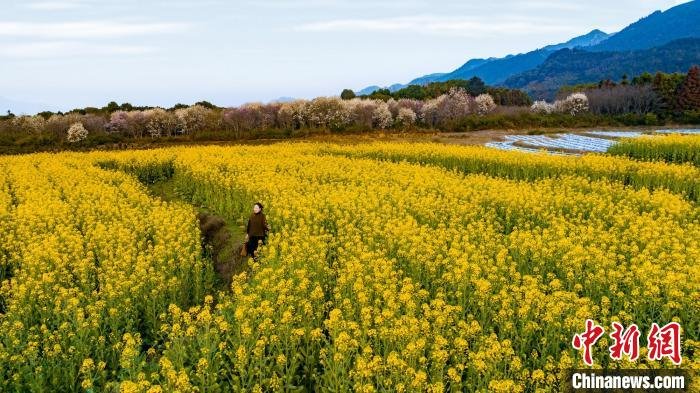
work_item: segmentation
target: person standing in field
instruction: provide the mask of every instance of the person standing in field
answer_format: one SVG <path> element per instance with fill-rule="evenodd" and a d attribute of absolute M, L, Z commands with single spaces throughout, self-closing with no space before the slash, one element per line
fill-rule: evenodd
<path fill-rule="evenodd" d="M 263 212 L 263 206 L 259 201 L 253 205 L 253 212 L 248 220 L 246 228 L 246 236 L 245 238 L 246 242 L 247 256 L 251 256 L 256 257 L 256 251 L 260 242 L 265 243 L 267 235 L 270 229 L 270 227 Z"/>

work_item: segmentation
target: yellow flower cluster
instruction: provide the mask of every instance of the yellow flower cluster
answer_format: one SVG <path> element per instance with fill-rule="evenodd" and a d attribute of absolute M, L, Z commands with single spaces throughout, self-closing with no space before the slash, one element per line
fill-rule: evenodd
<path fill-rule="evenodd" d="M 683 368 L 698 369 L 700 277 L 700 210 L 688 189 L 669 187 L 670 181 L 699 182 L 692 167 L 636 162 L 616 157 L 563 158 L 436 145 L 383 144 L 350 146 L 304 143 L 265 146 L 187 147 L 160 150 L 59 155 L 58 162 L 42 155 L 2 161 L 10 170 L 0 181 L 9 197 L 4 199 L 14 232 L 3 251 L 18 268 L 2 289 L 10 310 L 1 322 L 10 333 L 0 333 L 0 344 L 35 329 L 42 350 L 27 362 L 26 340 L 0 350 L 0 365 L 7 370 L 7 386 L 29 386 L 31 374 L 26 366 L 41 361 L 45 374 L 59 358 L 80 359 L 60 371 L 93 378 L 82 387 L 119 383 L 121 391 L 364 391 L 434 392 L 453 391 L 561 391 L 565 369 L 582 365 L 581 356 L 570 345 L 588 317 L 607 327 L 613 320 L 647 329 L 652 322 L 679 321 L 683 327 Z M 259 260 L 233 279 L 230 292 L 199 296 L 205 282 L 196 248 L 198 240 L 192 210 L 151 200 L 128 174 L 103 168 L 120 169 L 146 182 L 169 178 L 178 194 L 196 206 L 203 206 L 234 222 L 248 214 L 253 201 L 262 201 L 273 230 Z M 57 206 L 33 224 L 72 225 L 78 233 L 57 239 L 58 250 L 40 249 L 67 260 L 63 265 L 48 257 L 35 262 L 12 255 L 32 246 L 16 228 L 26 221 L 17 214 L 26 194 L 38 195 Z M 64 264 L 78 304 L 73 305 L 56 290 L 50 292 L 49 318 L 85 313 L 85 320 L 100 317 L 93 330 L 67 318 L 68 327 L 20 319 L 20 307 L 39 314 L 46 302 L 31 303 L 27 295 L 15 295 L 22 282 L 61 271 Z M 130 257 L 131 266 L 102 257 L 88 266 L 71 258 L 90 252 L 107 256 L 115 246 Z M 614 367 L 603 340 L 594 349 L 595 364 Z M 94 346 L 82 344 L 80 356 L 67 356 L 70 343 L 84 338 Z M 160 284 L 165 276 L 172 286 L 161 287 L 163 299 L 141 287 Z M 114 238 L 91 240 L 100 221 Z M 100 266 L 112 264 L 130 272 L 109 271 L 118 277 L 104 277 Z M 658 367 L 668 364 L 641 360 L 623 367 Z M 110 293 L 124 279 L 129 290 L 112 299 Z M 102 278 L 100 286 L 83 284 L 82 276 Z M 129 224 L 133 229 L 119 237 L 117 227 Z M 21 192 L 25 183 L 40 184 L 39 189 Z M 170 226 L 176 213 L 183 215 L 179 227 Z M 103 334 L 104 345 L 98 347 L 93 331 Z M 156 271 L 135 269 L 141 261 Z M 63 171 L 71 187 L 60 186 Z M 158 220 L 159 209 L 172 215 Z M 105 358 L 104 373 L 96 363 Z"/>
<path fill-rule="evenodd" d="M 562 156 L 506 151 L 495 151 L 491 148 L 480 146 L 443 145 L 432 143 L 373 143 L 350 146 L 342 146 L 332 145 L 320 148 L 327 153 L 345 155 L 353 157 L 363 157 L 394 161 L 404 161 L 436 165 L 466 173 L 482 173 L 514 179 L 534 180 L 542 178 L 574 175 L 594 179 L 614 180 L 636 188 L 665 189 L 682 194 L 695 201 L 700 201 L 700 169 L 690 164 L 672 165 L 661 162 L 639 162 L 622 157 L 588 154 L 581 157 Z"/>
<path fill-rule="evenodd" d="M 268 147 L 190 148 L 162 150 L 163 162 L 173 162 L 177 189 L 197 204 L 216 208 L 229 219 L 246 214 L 251 201 L 262 200 L 276 229 L 259 263 L 233 283 L 232 295 L 221 299 L 212 313 L 227 322 L 225 331 L 211 318 L 199 318 L 200 308 L 173 313 L 167 326 L 168 348 L 163 354 L 177 372 L 187 372 L 194 386 L 209 387 L 231 384 L 242 388 L 283 389 L 296 386 L 321 387 L 339 391 L 354 390 L 438 391 L 453 390 L 515 391 L 540 388 L 558 390 L 565 368 L 581 362 L 568 343 L 589 316 L 604 324 L 614 320 L 648 326 L 653 320 L 682 322 L 687 345 L 697 342 L 695 305 L 699 297 L 700 212 L 693 202 L 667 191 L 632 188 L 606 178 L 593 180 L 560 172 L 557 177 L 537 176 L 530 182 L 459 173 L 432 166 L 357 158 L 369 146 L 292 145 L 283 144 Z M 615 168 L 638 165 L 618 158 L 585 157 L 586 165 Z M 410 162 L 421 160 L 425 152 L 410 153 L 410 145 L 388 144 L 375 149 L 403 152 Z M 596 354 L 598 364 L 608 364 L 606 348 L 600 345 Z M 134 152 L 113 159 L 133 164 Z M 326 155 L 329 151 L 344 152 L 353 158 Z M 679 169 L 661 164 L 658 168 L 669 173 Z M 198 359 L 206 359 L 206 374 Z M 697 368 L 697 361 L 685 359 Z"/>
<path fill-rule="evenodd" d="M 141 359 L 142 344 L 153 345 L 157 334 L 158 316 L 172 303 L 187 305 L 201 300 L 205 291 L 206 263 L 201 257 L 199 232 L 193 207 L 172 205 L 150 198 L 143 185 L 127 174 L 100 169 L 82 155 L 64 154 L 58 155 L 41 154 L 21 157 L 8 157 L 0 159 L 0 281 L 0 391 L 22 391 L 61 386 L 68 390 L 78 380 L 82 387 L 104 386 L 124 369 L 133 369 Z M 124 375 L 134 379 L 138 376 L 124 371 Z"/>
<path fill-rule="evenodd" d="M 673 163 L 688 163 L 700 168 L 700 135 L 692 135 L 673 134 L 664 136 L 644 136 L 636 138 L 631 138 L 623 140 L 611 147 L 608 153 L 648 161 L 663 161 Z"/>

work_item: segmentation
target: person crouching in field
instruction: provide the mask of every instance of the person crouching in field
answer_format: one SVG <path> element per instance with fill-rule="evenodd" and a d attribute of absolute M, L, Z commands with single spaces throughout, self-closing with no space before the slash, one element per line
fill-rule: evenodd
<path fill-rule="evenodd" d="M 263 207 L 261 203 L 258 202 L 253 205 L 253 212 L 248 220 L 246 228 L 246 238 L 245 236 L 246 244 L 247 256 L 257 257 L 256 252 L 260 241 L 265 245 L 267 234 L 270 229 L 270 227 L 263 212 L 262 213 Z"/>

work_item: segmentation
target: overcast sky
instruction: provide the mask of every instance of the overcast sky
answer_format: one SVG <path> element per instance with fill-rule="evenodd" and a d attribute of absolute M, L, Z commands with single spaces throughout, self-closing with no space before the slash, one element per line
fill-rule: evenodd
<path fill-rule="evenodd" d="M 274 0 L 229 1 L 217 0 L 4 0 L 0 14 L 0 105 L 32 108 L 25 103 L 40 103 L 48 108 L 64 110 L 84 106 L 101 106 L 112 100 L 136 104 L 165 106 L 207 100 L 219 105 L 233 105 L 253 101 L 266 101 L 285 96 L 304 98 L 322 95 L 337 95 L 343 87 L 358 89 L 374 84 L 404 83 L 423 74 L 453 70 L 470 58 L 496 56 L 528 51 L 545 45 L 561 42 L 596 28 L 612 33 L 658 9 L 664 10 L 685 1 L 645 0 L 502 1 Z"/>

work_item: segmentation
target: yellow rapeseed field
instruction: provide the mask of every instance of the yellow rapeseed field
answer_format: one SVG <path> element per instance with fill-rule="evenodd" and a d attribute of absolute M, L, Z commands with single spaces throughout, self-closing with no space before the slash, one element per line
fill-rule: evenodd
<path fill-rule="evenodd" d="M 354 146 L 311 143 L 285 143 L 266 146 L 185 147 L 143 151 L 46 154 L 0 158 L 0 391 L 48 390 L 145 392 L 304 391 L 492 392 L 561 391 L 567 369 L 584 365 L 570 341 L 590 317 L 610 331 L 610 323 L 637 324 L 644 333 L 654 323 L 680 322 L 682 330 L 683 369 L 700 370 L 700 263 L 700 178 L 694 166 L 638 162 L 615 156 L 558 157 L 429 144 L 384 143 Z M 255 200 L 263 203 L 273 231 L 258 260 L 234 279 L 230 289 L 214 290 L 210 262 L 202 256 L 194 206 L 203 206 L 232 222 L 243 222 Z M 648 361 L 644 338 L 637 362 L 610 360 L 608 334 L 594 346 L 594 367 L 647 368 L 676 367 L 668 360 Z M 167 179 L 185 203 L 167 203 L 150 196 L 143 183 Z"/>
<path fill-rule="evenodd" d="M 631 157 L 637 159 L 649 161 L 654 161 L 658 160 L 673 163 L 689 163 L 700 168 L 700 135 L 692 135 L 672 134 L 661 136 L 657 135 L 649 136 L 643 136 L 635 138 L 627 138 L 612 146 L 608 153 L 616 155 Z"/>

